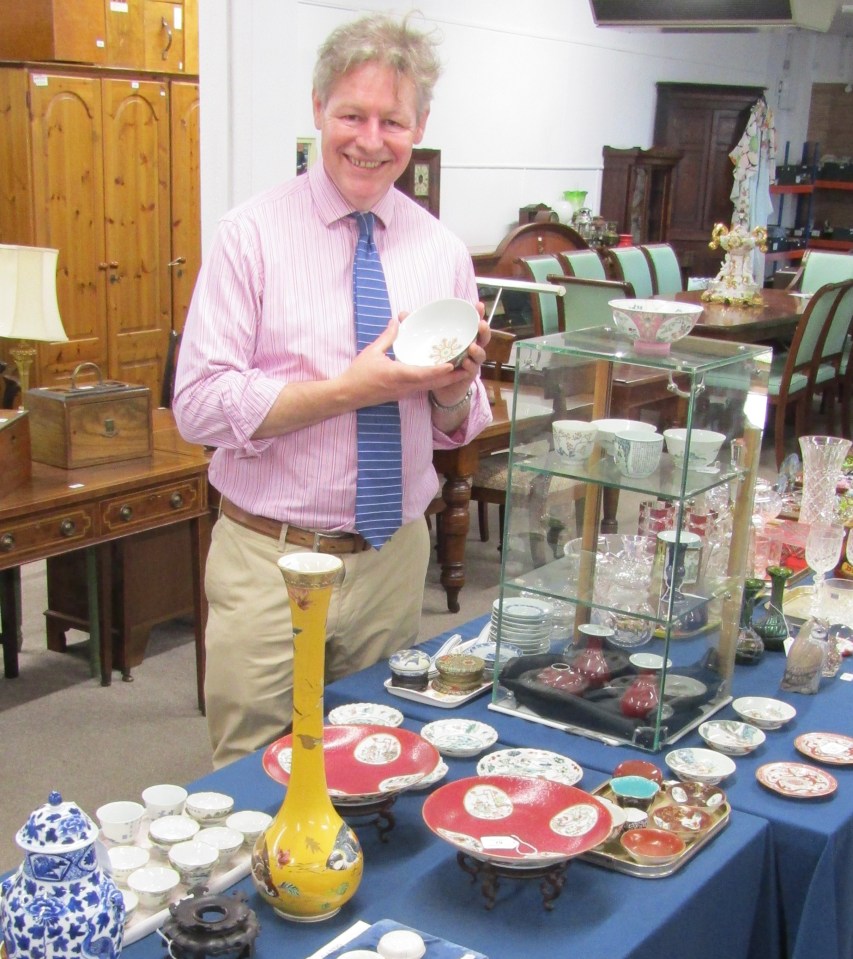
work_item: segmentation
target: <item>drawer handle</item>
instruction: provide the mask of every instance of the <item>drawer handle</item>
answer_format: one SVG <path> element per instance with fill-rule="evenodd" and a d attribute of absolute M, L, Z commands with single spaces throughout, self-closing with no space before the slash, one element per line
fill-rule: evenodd
<path fill-rule="evenodd" d="M 129 521 L 133 516 L 133 507 L 129 505 L 125 505 L 120 508 L 119 513 L 120 518 L 124 521 Z"/>
<path fill-rule="evenodd" d="M 8 552 L 14 549 L 16 545 L 15 535 L 11 533 L 4 533 L 0 538 L 0 547 L 4 552 Z"/>
<path fill-rule="evenodd" d="M 183 507 L 184 503 L 184 495 L 180 492 L 176 491 L 171 494 L 169 502 L 172 508 L 177 509 Z"/>
<path fill-rule="evenodd" d="M 78 529 L 74 520 L 69 518 L 65 518 L 60 522 L 59 529 L 61 535 L 65 537 L 69 537 L 75 534 Z"/>

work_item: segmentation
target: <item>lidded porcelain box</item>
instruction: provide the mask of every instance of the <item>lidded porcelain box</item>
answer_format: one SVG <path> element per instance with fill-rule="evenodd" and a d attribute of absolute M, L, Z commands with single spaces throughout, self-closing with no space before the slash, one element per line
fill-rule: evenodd
<path fill-rule="evenodd" d="M 29 959 L 35 955 L 50 959 L 113 959 L 120 955 L 125 921 L 125 909 L 122 895 L 107 871 L 102 867 L 97 853 L 98 827 L 75 803 L 63 801 L 59 792 L 52 792 L 46 804 L 37 808 L 16 835 L 16 842 L 26 855 L 19 869 L 0 884 L 0 925 L 8 959 Z"/>

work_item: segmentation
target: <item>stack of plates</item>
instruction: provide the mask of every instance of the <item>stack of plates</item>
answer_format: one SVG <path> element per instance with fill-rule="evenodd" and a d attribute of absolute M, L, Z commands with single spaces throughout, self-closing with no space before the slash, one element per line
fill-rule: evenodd
<path fill-rule="evenodd" d="M 553 606 L 549 603 L 535 598 L 519 597 L 494 600 L 492 610 L 489 637 L 493 643 L 497 641 L 499 619 L 501 624 L 501 645 L 508 643 L 520 650 L 522 655 L 527 655 L 546 652 L 550 649 L 550 640 L 553 623 Z"/>

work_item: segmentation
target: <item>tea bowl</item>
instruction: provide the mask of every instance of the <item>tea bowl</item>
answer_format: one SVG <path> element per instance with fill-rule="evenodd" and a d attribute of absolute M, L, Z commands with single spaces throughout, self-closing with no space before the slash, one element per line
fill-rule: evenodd
<path fill-rule="evenodd" d="M 108 856 L 110 864 L 110 872 L 114 880 L 119 884 L 126 885 L 129 877 L 132 872 L 147 865 L 150 858 L 149 850 L 140 846 L 132 845 L 119 845 L 108 848 Z"/>
<path fill-rule="evenodd" d="M 195 837 L 200 829 L 200 824 L 193 819 L 182 815 L 168 815 L 152 821 L 149 827 L 149 839 L 154 847 L 164 853 L 168 853 L 169 849 L 176 843 L 189 840 Z"/>
<path fill-rule="evenodd" d="M 623 807 L 634 807 L 647 810 L 661 789 L 659 784 L 643 776 L 630 775 L 614 777 L 609 782 L 610 789 L 619 805 Z"/>
<path fill-rule="evenodd" d="M 725 434 L 711 430 L 693 429 L 690 433 L 690 446 L 687 458 L 687 469 L 703 469 L 709 467 L 715 460 L 725 439 Z M 666 429 L 663 434 L 665 439 L 667 452 L 671 455 L 677 467 L 683 468 L 687 446 L 688 430 L 680 428 Z"/>
<path fill-rule="evenodd" d="M 142 804 L 132 801 L 115 801 L 103 805 L 97 809 L 96 816 L 104 836 L 112 842 L 123 844 L 132 843 L 145 810 Z"/>
<path fill-rule="evenodd" d="M 470 302 L 457 298 L 448 298 L 434 301 L 410 313 L 401 323 L 393 348 L 397 360 L 410 365 L 424 367 L 434 366 L 449 362 L 458 365 L 477 336 L 479 325 L 479 315 L 476 309 Z"/>
<path fill-rule="evenodd" d="M 677 805 L 691 806 L 708 810 L 718 809 L 726 800 L 726 794 L 719 786 L 695 781 L 671 783 L 666 787 L 666 793 L 669 801 Z"/>
<path fill-rule="evenodd" d="M 158 784 L 147 787 L 142 793 L 142 798 L 148 816 L 153 819 L 166 815 L 178 815 L 182 813 L 187 796 L 187 790 L 180 786 L 169 784 Z"/>
<path fill-rule="evenodd" d="M 614 442 L 616 433 L 628 430 L 640 430 L 657 433 L 655 425 L 638 420 L 624 419 L 600 419 L 591 421 L 597 430 L 596 439 L 605 453 L 612 456 L 614 452 Z"/>
<path fill-rule="evenodd" d="M 231 861 L 240 849 L 244 841 L 243 833 L 225 826 L 211 826 L 200 830 L 197 837 L 198 841 L 209 844 L 218 851 L 219 862 L 226 865 Z"/>
<path fill-rule="evenodd" d="M 696 324 L 704 309 L 701 305 L 654 299 L 619 299 L 608 302 L 618 331 L 633 341 L 635 352 L 642 355 L 666 356 L 670 353 L 672 343 L 688 335 Z"/>
<path fill-rule="evenodd" d="M 710 747 L 730 756 L 737 756 L 746 755 L 754 750 L 764 742 L 766 738 L 765 733 L 755 725 L 735 720 L 712 720 L 701 724 L 698 731 L 704 742 Z"/>
<path fill-rule="evenodd" d="M 168 856 L 170 864 L 178 873 L 182 883 L 188 887 L 207 884 L 219 859 L 219 853 L 217 849 L 208 843 L 195 839 L 176 843 L 170 848 Z"/>
<path fill-rule="evenodd" d="M 225 826 L 242 834 L 246 845 L 253 846 L 255 841 L 264 831 L 272 820 L 272 816 L 266 812 L 251 810 L 243 810 L 231 814 L 225 821 Z"/>
<path fill-rule="evenodd" d="M 552 429 L 555 450 L 561 459 L 570 463 L 581 464 L 587 462 L 592 453 L 598 431 L 594 424 L 588 421 L 561 419 L 553 422 Z"/>
<path fill-rule="evenodd" d="M 657 468 L 660 461 L 664 440 L 662 435 L 652 431 L 631 429 L 617 432 L 614 437 L 614 460 L 621 475 L 630 478 L 642 478 L 650 476 Z"/>
<path fill-rule="evenodd" d="M 675 833 L 683 839 L 694 838 L 708 830 L 713 823 L 713 819 L 710 813 L 704 809 L 694 806 L 689 806 L 672 803 L 665 803 L 652 810 L 650 817 L 653 828 L 658 828 Z"/>
<path fill-rule="evenodd" d="M 234 799 L 223 793 L 211 791 L 201 791 L 189 795 L 186 800 L 185 809 L 186 813 L 194 819 L 204 825 L 220 824 L 233 811 Z"/>
<path fill-rule="evenodd" d="M 730 758 L 720 753 L 708 749 L 688 747 L 674 750 L 666 754 L 664 758 L 666 763 L 675 775 L 682 781 L 693 781 L 715 785 L 734 773 L 736 769 L 734 761 Z"/>
<path fill-rule="evenodd" d="M 661 770 L 653 763 L 647 760 L 637 759 L 629 759 L 621 762 L 615 767 L 612 773 L 613 777 L 639 776 L 651 780 L 659 785 L 663 783 L 663 776 Z"/>
<path fill-rule="evenodd" d="M 180 883 L 180 876 L 175 869 L 164 866 L 146 866 L 132 872 L 128 878 L 128 887 L 138 898 L 140 907 L 149 911 L 156 911 L 164 907 L 168 902 Z"/>
<path fill-rule="evenodd" d="M 626 831 L 620 838 L 621 845 L 637 862 L 646 865 L 653 865 L 669 862 L 685 851 L 686 846 L 684 840 L 674 833 L 654 828 L 644 828 Z"/>

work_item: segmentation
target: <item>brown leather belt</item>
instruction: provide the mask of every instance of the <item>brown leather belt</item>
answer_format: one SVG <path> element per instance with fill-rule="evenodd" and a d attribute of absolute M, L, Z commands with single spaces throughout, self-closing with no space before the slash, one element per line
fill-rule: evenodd
<path fill-rule="evenodd" d="M 221 503 L 221 512 L 234 522 L 249 529 L 277 540 L 279 539 L 283 528 L 286 530 L 284 539 L 286 543 L 300 546 L 315 552 L 337 555 L 362 552 L 372 547 L 359 533 L 338 533 L 307 530 L 264 517 L 250 514 L 222 496 Z"/>

